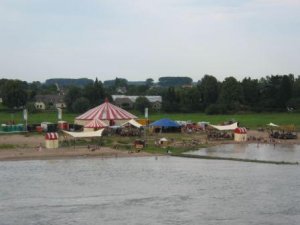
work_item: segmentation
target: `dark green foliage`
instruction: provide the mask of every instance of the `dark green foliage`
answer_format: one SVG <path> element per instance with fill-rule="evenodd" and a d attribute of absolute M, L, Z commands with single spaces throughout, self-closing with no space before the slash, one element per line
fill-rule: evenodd
<path fill-rule="evenodd" d="M 146 85 L 129 85 L 127 89 L 127 93 L 125 94 L 130 95 L 146 95 L 147 87 Z"/>
<path fill-rule="evenodd" d="M 293 97 L 300 97 L 300 76 L 298 76 L 297 80 L 296 78 L 293 84 L 293 89 L 292 93 Z"/>
<path fill-rule="evenodd" d="M 193 80 L 191 78 L 187 77 L 161 77 L 159 78 L 159 82 L 158 84 L 163 87 L 173 87 L 185 85 L 191 85 Z"/>
<path fill-rule="evenodd" d="M 141 113 L 142 115 L 144 112 L 145 108 L 151 109 L 149 108 L 151 108 L 151 104 L 147 98 L 142 96 L 140 97 L 138 97 L 135 102 L 135 109 Z"/>
<path fill-rule="evenodd" d="M 103 82 L 104 86 L 109 87 L 109 86 L 113 86 L 115 88 L 122 87 L 126 87 L 128 86 L 128 82 L 127 79 L 121 78 L 116 77 L 114 80 L 107 80 Z"/>
<path fill-rule="evenodd" d="M 179 97 L 175 91 L 174 87 L 170 87 L 163 93 L 162 98 L 162 107 L 165 112 L 178 112 L 180 111 L 179 102 L 180 101 Z"/>
<path fill-rule="evenodd" d="M 8 80 L 2 85 L 2 89 L 1 93 L 4 105 L 11 109 L 15 108 L 19 108 L 25 106 L 27 101 L 27 83 L 19 80 Z"/>
<path fill-rule="evenodd" d="M 266 80 L 263 77 L 260 81 L 260 93 L 261 91 L 260 100 L 260 104 L 264 109 L 269 110 L 284 110 L 286 106 L 288 101 L 292 96 L 293 90 L 292 91 L 294 80 L 293 76 L 289 75 L 289 76 L 285 75 L 283 76 L 277 75 L 275 76 L 267 76 Z"/>
<path fill-rule="evenodd" d="M 89 100 L 83 97 L 81 97 L 77 99 L 73 102 L 72 107 L 72 111 L 75 112 L 82 113 L 86 111 L 89 107 Z"/>
<path fill-rule="evenodd" d="M 296 98 L 292 98 L 287 102 L 287 106 L 290 110 L 294 111 L 294 110 L 298 112 L 300 112 L 300 97 L 294 97 Z"/>
<path fill-rule="evenodd" d="M 153 86 L 154 82 L 155 81 L 151 78 L 147 78 L 149 79 L 146 79 L 146 86 L 149 87 Z"/>
<path fill-rule="evenodd" d="M 212 104 L 210 105 L 206 108 L 205 113 L 208 115 L 225 114 L 229 111 L 228 110 L 226 106 L 221 104 Z"/>
<path fill-rule="evenodd" d="M 33 102 L 30 102 L 26 104 L 26 108 L 28 111 L 28 113 L 36 113 L 40 110 L 37 110 Z"/>
<path fill-rule="evenodd" d="M 195 87 L 188 89 L 181 89 L 177 91 L 179 96 L 180 102 L 179 101 L 180 107 L 180 111 L 183 112 L 196 112 L 200 110 L 201 108 L 201 94 L 199 90 Z"/>
<path fill-rule="evenodd" d="M 89 100 L 90 107 L 93 107 L 98 105 L 104 102 L 105 96 L 105 92 L 101 81 L 97 81 L 99 80 L 96 78 L 95 82 L 84 87 L 83 94 L 85 98 Z"/>
<path fill-rule="evenodd" d="M 243 97 L 242 92 L 241 84 L 233 77 L 226 77 L 222 84 L 219 97 L 218 102 L 223 104 L 230 105 L 235 105 L 241 102 Z"/>
<path fill-rule="evenodd" d="M 89 104 L 89 108 L 96 106 L 102 103 L 107 96 L 112 102 L 111 95 L 117 94 L 117 91 L 127 91 L 126 94 L 131 95 L 143 96 L 150 95 L 158 95 L 162 96 L 162 111 L 169 113 L 184 112 L 206 112 L 210 114 L 219 113 L 232 113 L 252 111 L 259 112 L 290 111 L 300 110 L 300 76 L 295 77 L 291 74 L 286 75 L 274 75 L 268 76 L 259 80 L 250 78 L 245 78 L 241 81 L 237 81 L 234 77 L 227 77 L 223 82 L 219 82 L 213 75 L 204 75 L 198 82 L 197 86 L 191 86 L 193 80 L 188 77 L 161 77 L 157 86 L 151 77 L 145 81 L 131 82 L 123 78 L 117 78 L 113 80 L 104 82 L 112 86 L 103 85 L 97 78 L 94 82 L 88 82 L 85 86 L 81 88 L 75 86 L 63 87 L 61 90 L 61 82 L 58 88 L 54 79 L 50 79 L 46 81 L 47 85 L 36 82 L 28 83 L 20 81 L 4 79 L 0 79 L 0 96 L 3 100 L 3 106 L 6 106 L 5 110 L 23 107 L 27 102 L 34 102 L 36 95 L 65 93 L 65 101 L 70 112 L 74 112 L 73 102 L 82 97 L 88 100 Z M 77 79 L 61 79 L 67 82 Z"/>
<path fill-rule="evenodd" d="M 241 84 L 242 85 L 243 97 L 243 103 L 246 104 L 251 105 L 249 106 L 253 107 L 259 102 L 260 98 L 259 84 L 257 79 L 245 78 L 244 78 Z"/>
<path fill-rule="evenodd" d="M 55 79 L 47 79 L 45 82 L 46 86 L 58 84 L 60 87 L 69 86 L 74 86 L 83 87 L 89 84 L 92 84 L 93 82 L 93 80 L 85 78 L 76 79 L 64 78 L 59 78 Z"/>
<path fill-rule="evenodd" d="M 214 76 L 208 75 L 206 75 L 199 81 L 197 86 L 200 92 L 201 96 L 201 102 L 204 108 L 209 105 L 212 104 L 216 103 L 218 98 L 219 92 L 219 85 L 217 80 Z"/>
<path fill-rule="evenodd" d="M 72 112 L 76 112 L 74 111 L 73 110 L 73 104 L 78 98 L 82 97 L 82 89 L 78 87 L 74 86 L 73 86 L 71 87 L 70 87 L 67 93 L 64 98 L 68 111 Z"/>

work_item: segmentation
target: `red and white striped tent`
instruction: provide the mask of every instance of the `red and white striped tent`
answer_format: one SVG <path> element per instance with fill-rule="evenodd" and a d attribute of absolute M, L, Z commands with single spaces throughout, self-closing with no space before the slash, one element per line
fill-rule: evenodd
<path fill-rule="evenodd" d="M 109 102 L 107 98 L 104 103 L 96 107 L 89 110 L 75 119 L 75 124 L 85 125 L 91 121 L 95 119 L 101 120 L 110 125 L 119 125 L 127 121 L 128 120 L 137 118 L 136 116 L 130 113 L 125 110 L 110 103 Z"/>
<path fill-rule="evenodd" d="M 102 128 L 104 128 L 108 126 L 106 123 L 98 119 L 93 119 L 84 126 L 84 130 L 85 132 L 89 131 L 93 131 L 98 130 Z"/>
<path fill-rule="evenodd" d="M 106 123 L 98 119 L 94 119 L 92 120 L 87 124 L 83 127 L 87 128 L 103 128 L 108 126 Z"/>

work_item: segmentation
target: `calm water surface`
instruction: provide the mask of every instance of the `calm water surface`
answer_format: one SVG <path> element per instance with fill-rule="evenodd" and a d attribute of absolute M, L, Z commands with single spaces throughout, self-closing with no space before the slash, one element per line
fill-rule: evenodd
<path fill-rule="evenodd" d="M 300 145 L 293 145 L 275 144 L 277 145 L 269 144 L 250 144 L 244 143 L 246 144 L 229 144 L 216 146 L 208 148 L 204 148 L 198 151 L 188 152 L 190 154 L 209 156 L 230 157 L 236 158 L 251 159 L 266 160 L 277 161 L 296 162 L 300 162 Z"/>
<path fill-rule="evenodd" d="M 37 224 L 41 225 L 84 224 L 92 225 L 97 224 L 159 224 L 163 225 L 170 224 L 228 224 L 232 225 L 251 224 L 299 224 L 300 218 L 300 166 L 276 165 L 223 161 L 164 157 L 146 157 L 144 158 L 81 159 L 30 161 L 16 161 L 0 162 L 0 225 L 26 225 Z"/>

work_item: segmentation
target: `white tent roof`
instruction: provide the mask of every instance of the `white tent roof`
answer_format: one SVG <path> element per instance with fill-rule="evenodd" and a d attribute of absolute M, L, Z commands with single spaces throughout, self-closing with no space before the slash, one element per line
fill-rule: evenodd
<path fill-rule="evenodd" d="M 213 127 L 218 130 L 222 131 L 227 130 L 235 130 L 238 126 L 237 127 L 237 122 L 229 125 L 208 125 L 212 127 Z"/>
<path fill-rule="evenodd" d="M 266 125 L 274 127 L 278 127 L 280 126 L 273 123 L 270 122 L 270 123 Z"/>
<path fill-rule="evenodd" d="M 121 126 L 125 126 L 126 124 L 130 124 L 135 127 L 139 128 L 143 126 L 142 125 L 133 119 L 130 120 L 122 124 Z"/>
<path fill-rule="evenodd" d="M 97 131 L 85 132 L 70 132 L 63 130 L 63 132 L 75 138 L 82 138 L 97 137 L 101 137 L 104 129 L 101 129 Z"/>

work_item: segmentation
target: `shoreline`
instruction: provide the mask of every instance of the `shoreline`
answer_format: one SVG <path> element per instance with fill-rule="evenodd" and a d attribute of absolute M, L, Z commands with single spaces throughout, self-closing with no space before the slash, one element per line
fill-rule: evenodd
<path fill-rule="evenodd" d="M 126 150 L 118 150 L 111 147 L 101 147 L 98 149 L 91 149 L 87 147 L 81 146 L 60 147 L 56 149 L 46 149 L 44 145 L 45 141 L 43 135 L 35 135 L 27 136 L 20 134 L 14 134 L 10 135 L 0 135 L 0 161 L 10 161 L 33 160 L 67 159 L 70 158 L 104 158 L 139 157 L 162 156 L 169 154 L 151 153 L 143 151 L 137 152 L 133 152 Z M 300 141 L 299 139 L 287 140 L 277 140 L 274 142 L 270 141 L 266 132 L 253 131 L 249 131 L 249 136 L 259 137 L 261 141 L 255 140 L 251 140 L 241 143 L 244 144 L 254 144 L 299 145 Z M 242 144 L 231 140 L 206 140 L 208 146 L 224 145 L 229 144 Z M 205 142 L 202 136 L 201 142 Z M 195 134 L 194 137 L 201 138 Z M 39 146 L 43 146 L 40 150 Z"/>
<path fill-rule="evenodd" d="M 92 151 L 86 148 L 80 147 L 75 148 L 71 147 L 63 147 L 65 148 L 51 149 L 46 149 L 44 148 L 40 151 L 33 148 L 13 149 L 4 149 L 0 150 L 0 161 L 10 161 L 43 160 L 61 159 L 80 158 L 113 158 L 136 157 L 143 157 L 154 156 L 158 156 L 161 154 L 153 154 L 141 151 L 142 152 L 130 152 L 123 150 L 117 150 L 107 147 L 102 147 L 94 151 Z"/>

